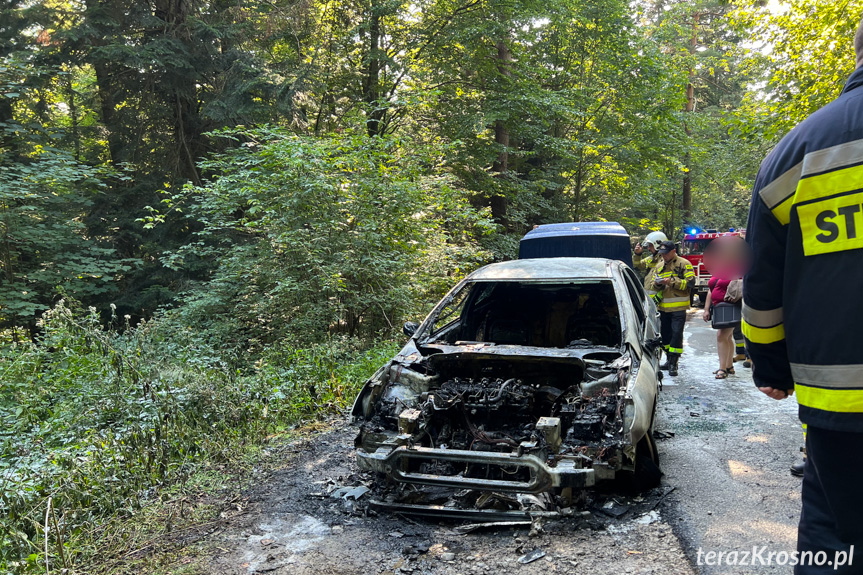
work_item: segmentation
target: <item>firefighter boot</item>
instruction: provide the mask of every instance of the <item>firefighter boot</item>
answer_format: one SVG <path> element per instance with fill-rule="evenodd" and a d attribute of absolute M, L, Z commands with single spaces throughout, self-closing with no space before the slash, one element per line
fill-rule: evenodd
<path fill-rule="evenodd" d="M 659 367 L 659 369 L 663 371 L 667 371 L 671 368 L 672 362 L 672 356 L 666 350 L 665 354 L 666 358 L 664 363 L 662 363 Z"/>
<path fill-rule="evenodd" d="M 678 376 L 678 368 L 679 354 L 669 354 L 668 361 L 669 366 L 668 371 L 669 376 Z"/>
<path fill-rule="evenodd" d="M 791 466 L 790 471 L 791 475 L 797 477 L 803 477 L 805 469 L 807 463 L 807 459 L 805 458 Z"/>

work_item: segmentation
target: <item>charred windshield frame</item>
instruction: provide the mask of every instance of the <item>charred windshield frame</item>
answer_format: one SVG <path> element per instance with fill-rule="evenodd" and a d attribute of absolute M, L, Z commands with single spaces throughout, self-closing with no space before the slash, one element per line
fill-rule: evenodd
<path fill-rule="evenodd" d="M 623 315 L 621 298 L 629 299 L 629 293 L 619 294 L 611 278 L 574 278 L 563 280 L 484 280 L 465 283 L 448 295 L 431 315 L 423 329 L 417 333 L 417 341 L 422 344 L 437 343 L 461 345 L 480 343 L 561 348 L 572 347 L 570 339 L 579 340 L 579 346 L 620 347 L 626 321 Z M 489 316 L 496 306 L 499 316 L 512 312 L 512 324 L 518 324 L 518 318 L 532 327 L 520 326 L 521 335 L 510 333 L 509 337 L 492 337 L 491 330 L 482 326 L 483 321 L 480 316 Z M 568 337 L 579 332 L 573 324 L 590 317 L 603 324 L 600 335 L 593 334 L 587 337 Z M 556 331 L 537 338 L 535 329 L 543 329 L 542 323 L 558 317 Z M 543 326 L 547 330 L 553 330 L 553 326 Z"/>

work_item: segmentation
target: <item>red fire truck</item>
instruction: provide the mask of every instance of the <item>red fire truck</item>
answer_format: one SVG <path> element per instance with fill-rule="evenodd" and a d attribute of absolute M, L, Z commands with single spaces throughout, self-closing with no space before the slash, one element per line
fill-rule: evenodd
<path fill-rule="evenodd" d="M 693 233 L 685 234 L 681 248 L 681 255 L 691 263 L 696 273 L 696 284 L 692 292 L 693 296 L 693 305 L 696 304 L 695 298 L 696 294 L 698 298 L 697 305 L 704 305 L 705 300 L 708 289 L 707 285 L 711 277 L 710 273 L 703 264 L 703 255 L 708 245 L 714 240 L 720 237 L 729 236 L 745 237 L 745 230 L 733 230 L 726 232 L 719 232 L 715 230 L 692 230 Z"/>

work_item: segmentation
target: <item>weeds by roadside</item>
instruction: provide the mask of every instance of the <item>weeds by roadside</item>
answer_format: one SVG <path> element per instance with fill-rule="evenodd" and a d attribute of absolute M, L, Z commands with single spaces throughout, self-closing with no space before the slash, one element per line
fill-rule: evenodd
<path fill-rule="evenodd" d="M 78 309 L 62 302 L 43 316 L 41 338 L 36 342 L 9 337 L 0 342 L 0 472 L 0 569 L 15 573 L 37 573 L 93 563 L 104 550 L 140 543 L 141 534 L 129 532 L 135 522 L 116 527 L 141 512 L 178 514 L 160 523 L 170 529 L 178 522 L 193 524 L 199 519 L 222 511 L 190 498 L 195 481 L 237 464 L 271 438 L 287 433 L 291 425 L 306 418 L 342 412 L 362 382 L 394 352 L 392 342 L 368 349 L 357 340 L 341 339 L 308 349 L 277 348 L 268 351 L 249 371 L 238 370 L 168 322 L 153 321 L 123 332 L 102 328 L 95 310 Z"/>

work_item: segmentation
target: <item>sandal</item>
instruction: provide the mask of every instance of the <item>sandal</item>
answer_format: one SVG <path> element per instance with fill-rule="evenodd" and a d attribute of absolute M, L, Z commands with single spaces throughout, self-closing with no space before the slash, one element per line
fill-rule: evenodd
<path fill-rule="evenodd" d="M 715 379 L 726 379 L 728 375 L 728 371 L 724 369 L 720 369 L 714 372 L 715 376 Z"/>
<path fill-rule="evenodd" d="M 725 369 L 727 375 L 735 375 L 735 371 L 734 367 L 730 367 Z"/>

